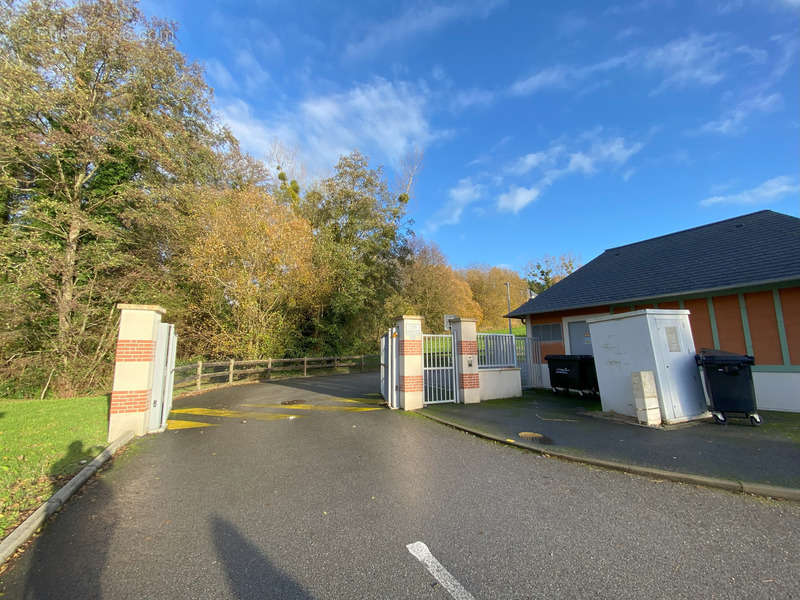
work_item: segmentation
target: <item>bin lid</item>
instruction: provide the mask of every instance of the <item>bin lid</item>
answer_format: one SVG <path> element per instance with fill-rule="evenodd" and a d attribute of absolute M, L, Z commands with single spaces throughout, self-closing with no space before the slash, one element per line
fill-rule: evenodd
<path fill-rule="evenodd" d="M 563 355 L 549 354 L 544 357 L 548 361 L 552 359 L 555 360 L 569 360 L 574 361 L 587 360 L 589 359 L 594 360 L 594 357 L 591 355 Z"/>
<path fill-rule="evenodd" d="M 702 349 L 696 356 L 696 360 L 698 364 L 709 365 L 753 365 L 755 361 L 753 356 L 730 352 L 722 350 L 706 349 Z"/>

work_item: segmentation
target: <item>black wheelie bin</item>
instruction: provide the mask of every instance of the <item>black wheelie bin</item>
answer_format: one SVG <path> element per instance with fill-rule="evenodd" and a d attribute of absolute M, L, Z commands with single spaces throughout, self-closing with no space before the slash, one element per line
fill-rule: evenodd
<path fill-rule="evenodd" d="M 700 370 L 708 405 L 716 422 L 721 424 L 726 422 L 728 413 L 743 414 L 755 426 L 760 425 L 762 420 L 758 413 L 751 369 L 755 359 L 751 356 L 718 350 L 702 349 L 695 359 Z"/>
<path fill-rule="evenodd" d="M 598 385 L 593 355 L 548 355 L 544 357 L 548 364 L 550 379 L 550 384 L 553 392 L 575 390 L 581 395 L 585 392 L 598 394 Z"/>

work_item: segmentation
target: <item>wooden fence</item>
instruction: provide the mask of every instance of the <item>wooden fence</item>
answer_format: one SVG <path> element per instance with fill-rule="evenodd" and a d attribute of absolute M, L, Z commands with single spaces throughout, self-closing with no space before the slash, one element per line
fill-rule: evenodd
<path fill-rule="evenodd" d="M 255 378 L 268 380 L 273 378 L 273 373 L 277 377 L 308 376 L 309 372 L 323 370 L 341 373 L 345 369 L 349 372 L 361 372 L 378 369 L 380 359 L 379 355 L 359 355 L 357 356 L 288 358 L 280 359 L 269 358 L 262 360 L 230 360 L 208 362 L 200 361 L 175 367 L 174 388 L 184 387 L 194 384 L 198 390 L 205 383 L 231 383 L 241 380 Z"/>

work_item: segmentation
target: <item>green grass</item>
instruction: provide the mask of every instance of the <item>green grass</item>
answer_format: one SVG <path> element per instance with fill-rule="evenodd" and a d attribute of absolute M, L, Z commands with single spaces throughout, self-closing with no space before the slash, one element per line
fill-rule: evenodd
<path fill-rule="evenodd" d="M 512 331 L 515 336 L 526 336 L 526 326 L 521 324 L 512 326 Z M 501 333 L 508 334 L 508 326 L 502 328 L 481 330 L 480 333 Z"/>
<path fill-rule="evenodd" d="M 764 419 L 762 425 L 755 430 L 760 434 L 764 434 L 771 438 L 784 438 L 800 445 L 800 413 L 795 413 L 772 411 L 759 411 L 759 415 Z"/>
<path fill-rule="evenodd" d="M 81 460 L 90 460 L 104 448 L 107 434 L 108 400 L 106 395 L 80 398 L 33 400 L 0 400 L 0 539 L 6 536 L 23 518 L 51 495 L 72 475 L 82 468 Z"/>

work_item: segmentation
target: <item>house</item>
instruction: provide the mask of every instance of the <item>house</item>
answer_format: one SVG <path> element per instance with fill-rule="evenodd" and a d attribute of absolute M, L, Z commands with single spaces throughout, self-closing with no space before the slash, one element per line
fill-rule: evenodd
<path fill-rule="evenodd" d="M 647 308 L 684 308 L 690 310 L 690 323 L 696 349 L 715 348 L 755 356 L 754 381 L 759 405 L 761 409 L 800 412 L 800 219 L 770 210 L 757 212 L 607 250 L 587 264 L 539 295 L 512 311 L 508 316 L 525 319 L 528 336 L 541 339 L 542 354 L 593 354 L 587 321 L 589 317 Z M 546 365 L 542 365 L 545 384 L 549 382 Z"/>

